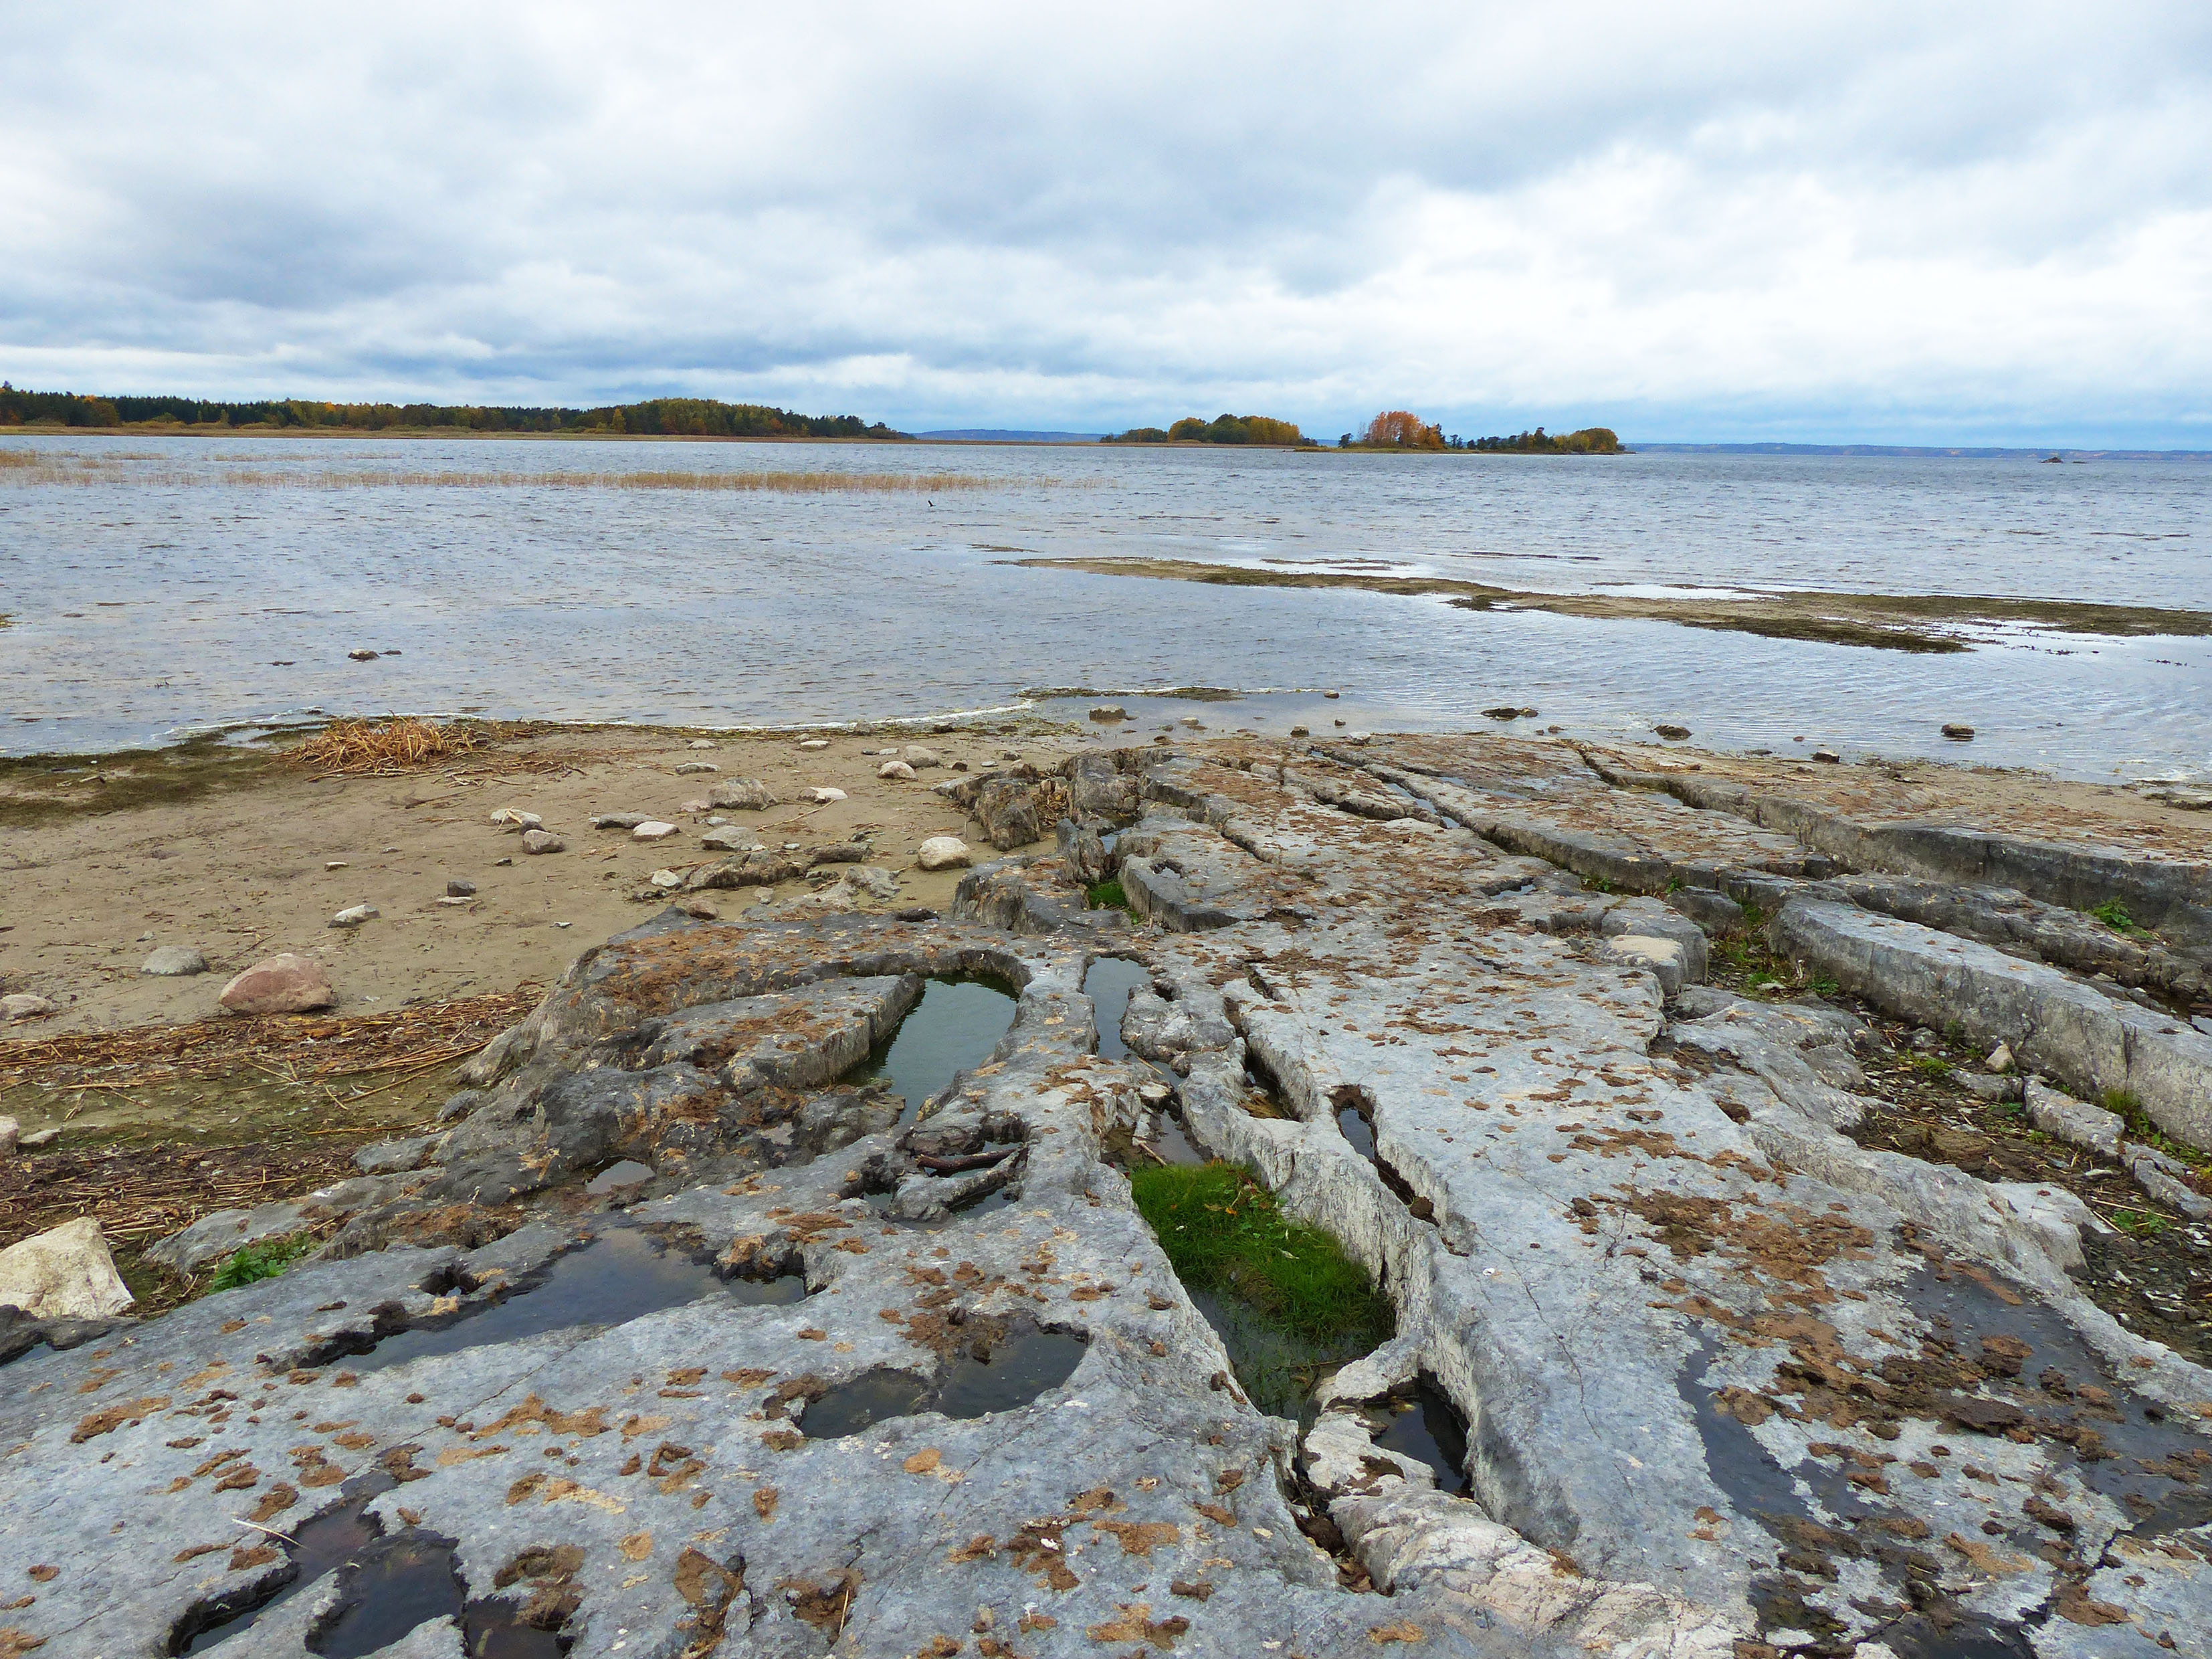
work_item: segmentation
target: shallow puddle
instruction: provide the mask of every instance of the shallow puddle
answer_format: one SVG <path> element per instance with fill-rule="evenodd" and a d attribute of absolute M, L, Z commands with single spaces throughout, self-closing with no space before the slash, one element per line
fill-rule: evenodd
<path fill-rule="evenodd" d="M 995 1343 L 964 1349 L 949 1369 L 933 1408 L 957 1420 L 1020 1408 L 1066 1380 L 1079 1366 L 1087 1346 L 1084 1340 L 1072 1334 L 1039 1329 L 1024 1323 L 1014 1328 Z"/>
<path fill-rule="evenodd" d="M 2047 1307 L 2008 1302 L 1986 1279 L 1959 1267 L 1932 1267 L 1917 1272 L 1904 1286 L 1905 1299 L 1958 1354 L 1988 1369 L 1989 1342 L 2026 1345 L 2015 1376 L 1990 1376 L 1984 1385 L 1990 1392 L 2016 1404 L 2027 1425 L 2075 1480 L 2115 1501 L 2140 1534 L 2157 1534 L 2199 1526 L 2212 1520 L 2212 1442 L 2168 1419 L 2164 1408 L 2126 1389 L 2071 1327 Z"/>
<path fill-rule="evenodd" d="M 1085 975 L 1083 991 L 1093 1002 L 1097 1053 L 1102 1058 L 1147 1066 L 1171 1088 L 1177 1083 L 1172 1071 L 1132 1054 L 1122 1037 L 1121 1027 L 1130 998 L 1136 989 L 1152 987 L 1152 972 L 1139 963 L 1116 957 L 1099 957 L 1093 961 Z M 1160 1163 L 1173 1165 L 1196 1165 L 1207 1162 L 1207 1155 L 1191 1138 L 1178 1112 L 1170 1107 L 1153 1113 L 1154 1132 L 1151 1138 L 1135 1142 Z"/>
<path fill-rule="evenodd" d="M 1376 1156 L 1372 1127 L 1358 1103 L 1352 1102 L 1339 1105 L 1336 1110 L 1337 1124 L 1345 1138 L 1361 1156 L 1374 1163 Z"/>
<path fill-rule="evenodd" d="M 295 1574 L 264 1599 L 219 1623 L 203 1628 L 172 1650 L 186 1654 L 201 1653 L 250 1626 L 273 1607 L 329 1574 L 380 1537 L 380 1528 L 363 1512 L 368 1501 L 398 1484 L 392 1476 L 378 1468 L 345 1484 L 348 1501 L 327 1513 L 298 1525 L 290 1534 L 285 1548 L 296 1569 Z"/>
<path fill-rule="evenodd" d="M 306 1648 L 324 1659 L 366 1659 L 431 1620 L 456 1617 L 462 1624 L 464 1651 L 472 1659 L 556 1659 L 565 1650 L 558 1633 L 521 1622 L 517 1604 L 504 1596 L 471 1601 L 459 1571 L 456 1540 L 414 1527 L 387 1537 L 364 1510 L 367 1504 L 396 1483 L 380 1470 L 347 1485 L 361 1493 L 333 1512 L 299 1526 L 288 1549 L 297 1571 L 274 1594 L 223 1623 L 206 1628 L 173 1650 L 186 1654 L 205 1653 L 247 1629 L 277 1606 L 337 1572 L 340 1606 L 308 1636 Z"/>
<path fill-rule="evenodd" d="M 927 983 L 921 999 L 902 1020 L 887 1046 L 848 1078 L 852 1084 L 881 1077 L 906 1103 L 898 1124 L 911 1125 L 926 1105 L 948 1088 L 956 1074 L 985 1063 L 1013 1022 L 1018 1006 L 1016 998 L 1000 986 L 984 980 L 932 978 Z"/>
<path fill-rule="evenodd" d="M 640 1186 L 652 1179 L 655 1172 L 648 1166 L 637 1161 L 624 1159 L 602 1170 L 587 1182 L 585 1189 L 588 1194 L 601 1195 Z"/>
<path fill-rule="evenodd" d="M 1314 1342 L 1282 1328 L 1240 1298 L 1185 1287 L 1188 1294 L 1224 1345 L 1239 1387 L 1254 1407 L 1267 1414 L 1296 1420 L 1302 1431 L 1311 1426 L 1318 1413 L 1311 1393 L 1321 1375 L 1371 1350 L 1376 1340 L 1370 1334 L 1355 1333 L 1334 1344 Z"/>
<path fill-rule="evenodd" d="M 1418 1460 L 1434 1473 L 1438 1490 L 1464 1497 L 1472 1493 L 1472 1480 L 1467 1471 L 1467 1422 L 1432 1378 L 1423 1374 L 1409 1392 L 1394 1395 L 1379 1408 L 1389 1414 L 1388 1425 L 1372 1437 L 1385 1450 Z"/>
<path fill-rule="evenodd" d="M 1085 975 L 1082 989 L 1093 1003 L 1098 1054 L 1103 1058 L 1119 1060 L 1133 1058 L 1122 1037 L 1121 1025 L 1131 994 L 1136 988 L 1151 987 L 1152 973 L 1139 963 L 1116 957 L 1102 957 L 1093 960 Z"/>
<path fill-rule="evenodd" d="M 430 1620 L 460 1614 L 466 1595 L 457 1569 L 456 1540 L 411 1527 L 390 1537 L 375 1539 L 354 1553 L 340 1570 L 339 1591 L 343 1600 L 337 1615 L 309 1637 L 308 1650 L 328 1659 L 364 1659 Z"/>
<path fill-rule="evenodd" d="M 800 1420 L 801 1431 L 811 1439 L 832 1439 L 856 1434 L 886 1419 L 913 1414 L 921 1409 L 929 1391 L 927 1383 L 919 1376 L 896 1370 L 873 1370 L 838 1386 L 806 1406 Z"/>
<path fill-rule="evenodd" d="M 996 1336 L 981 1335 L 951 1360 L 937 1386 L 911 1373 L 878 1368 L 840 1385 L 806 1406 L 799 1426 L 810 1439 L 830 1439 L 857 1433 L 886 1419 L 933 1411 L 955 1419 L 967 1419 L 1021 1408 L 1065 1382 L 1080 1363 L 1088 1344 L 1082 1336 L 1041 1328 L 1023 1318 Z"/>
<path fill-rule="evenodd" d="M 805 1280 L 794 1273 L 768 1280 L 720 1279 L 711 1267 L 661 1246 L 648 1235 L 633 1228 L 614 1228 L 554 1261 L 541 1278 L 523 1283 L 501 1300 L 478 1304 L 442 1322 L 416 1326 L 377 1341 L 373 1350 L 345 1364 L 357 1373 L 388 1369 L 421 1358 L 576 1328 L 611 1328 L 652 1312 L 715 1296 L 744 1305 L 784 1304 L 804 1299 Z"/>

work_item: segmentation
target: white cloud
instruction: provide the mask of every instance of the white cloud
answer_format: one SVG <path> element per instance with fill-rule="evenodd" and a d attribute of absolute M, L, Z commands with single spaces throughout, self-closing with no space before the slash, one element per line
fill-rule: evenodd
<path fill-rule="evenodd" d="M 2212 442 L 2212 13 L 2172 5 L 2085 18 L 2075 8 L 1455 7 L 1382 16 L 1273 8 L 1203 16 L 1140 6 L 1067 22 L 1017 9 L 846 8 L 829 15 L 536 6 L 332 13 L 277 8 L 33 9 L 0 43 L 12 143 L 0 152 L 0 368 L 21 383 L 91 389 L 581 402 L 676 390 L 858 411 L 904 423 L 1113 424 L 1230 408 L 1279 413 L 1331 432 L 1386 402 L 1411 404 L 1466 431 L 1601 419 L 1643 434 Z"/>

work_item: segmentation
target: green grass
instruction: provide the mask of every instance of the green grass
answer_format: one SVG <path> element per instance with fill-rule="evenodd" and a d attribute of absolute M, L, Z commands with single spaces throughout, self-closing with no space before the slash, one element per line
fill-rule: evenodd
<path fill-rule="evenodd" d="M 2166 1218 L 2152 1213 L 2129 1209 L 2120 1209 L 2112 1212 L 2112 1218 L 2115 1224 L 2131 1236 L 2138 1237 L 2153 1237 L 2163 1232 L 2169 1224 Z"/>
<path fill-rule="evenodd" d="M 1238 1166 L 1217 1160 L 1201 1166 L 1174 1166 L 1139 1170 L 1130 1177 L 1135 1201 L 1187 1287 L 1235 1298 L 1250 1306 L 1265 1322 L 1307 1342 L 1333 1346 L 1353 1338 L 1369 1347 L 1388 1339 L 1395 1326 L 1393 1308 L 1331 1234 L 1281 1214 L 1273 1198 Z"/>
<path fill-rule="evenodd" d="M 2118 932 L 2130 933 L 2142 931 L 2123 902 L 2116 899 L 2106 901 L 2090 908 L 2087 914 Z"/>
<path fill-rule="evenodd" d="M 1133 914 L 1123 886 L 1117 878 L 1089 885 L 1086 890 L 1086 902 L 1089 908 L 1094 909 L 1117 908 Z"/>
<path fill-rule="evenodd" d="M 2130 1139 L 2150 1146 L 2195 1168 L 2201 1173 L 2212 1173 L 2212 1154 L 2170 1138 L 2149 1118 L 2135 1091 L 2118 1088 L 2105 1091 L 2100 1100 L 2106 1109 L 2122 1117 Z"/>
<path fill-rule="evenodd" d="M 216 1269 L 209 1286 L 210 1291 L 222 1291 L 279 1276 L 291 1262 L 310 1250 L 315 1241 L 307 1235 L 270 1240 L 246 1246 L 231 1255 Z"/>
<path fill-rule="evenodd" d="M 1915 1069 L 1930 1077 L 1943 1077 L 1950 1075 L 1955 1068 L 1951 1061 L 1940 1056 L 1925 1054 L 1916 1054 L 1910 1057 L 1910 1064 Z"/>

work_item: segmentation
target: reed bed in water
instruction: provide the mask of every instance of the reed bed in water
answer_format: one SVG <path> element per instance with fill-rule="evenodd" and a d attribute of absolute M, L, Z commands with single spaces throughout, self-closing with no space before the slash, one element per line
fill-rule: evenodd
<path fill-rule="evenodd" d="M 125 471 L 103 460 L 76 456 L 48 458 L 23 451 L 0 449 L 0 483 L 117 483 L 178 488 L 216 486 L 282 489 L 539 488 L 561 489 L 768 493 L 827 495 L 864 493 L 936 495 L 1005 487 L 1013 483 L 1056 484 L 1057 479 L 1011 480 L 964 473 L 848 473 L 831 471 L 491 471 L 321 469 L 295 471 L 258 469 L 191 471 L 169 468 Z"/>
<path fill-rule="evenodd" d="M 684 490 L 826 494 L 854 493 L 939 493 L 993 488 L 1006 481 L 966 473 L 850 473 L 826 471 L 331 471 L 296 472 L 233 471 L 221 476 L 222 483 L 261 487 L 316 489 L 530 487 L 581 489 Z"/>

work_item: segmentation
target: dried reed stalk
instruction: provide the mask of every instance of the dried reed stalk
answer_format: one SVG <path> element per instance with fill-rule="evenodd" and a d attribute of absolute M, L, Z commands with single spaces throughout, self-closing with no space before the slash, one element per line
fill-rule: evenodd
<path fill-rule="evenodd" d="M 395 719 L 379 724 L 359 720 L 337 720 L 285 754 L 295 763 L 319 766 L 331 773 L 353 774 L 421 766 L 475 751 L 484 745 L 484 737 L 477 727 L 459 722 L 442 726 L 418 719 Z"/>

